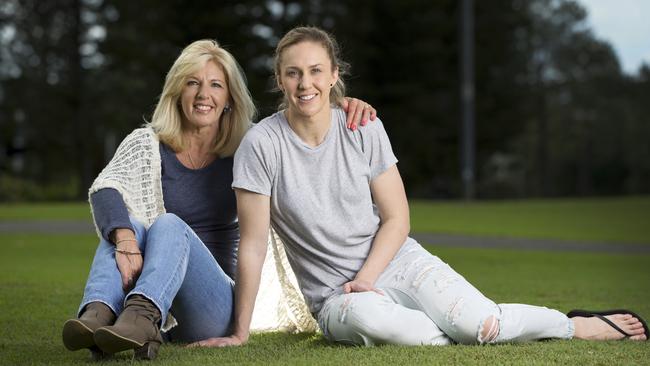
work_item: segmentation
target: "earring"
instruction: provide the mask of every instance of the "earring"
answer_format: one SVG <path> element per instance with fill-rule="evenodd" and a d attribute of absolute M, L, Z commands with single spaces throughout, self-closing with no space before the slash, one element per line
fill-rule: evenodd
<path fill-rule="evenodd" d="M 226 105 L 223 110 L 225 113 L 226 111 L 226 113 L 231 111 L 231 107 L 230 105 Z"/>
<path fill-rule="evenodd" d="M 330 87 L 333 87 L 333 83 L 332 84 L 331 82 Z"/>

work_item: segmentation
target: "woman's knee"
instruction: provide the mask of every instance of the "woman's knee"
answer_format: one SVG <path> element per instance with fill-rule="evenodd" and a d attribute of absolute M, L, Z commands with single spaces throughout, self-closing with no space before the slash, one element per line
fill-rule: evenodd
<path fill-rule="evenodd" d="M 166 213 L 157 217 L 153 223 L 148 230 L 148 235 L 151 235 L 155 233 L 165 235 L 169 235 L 169 233 L 174 233 L 183 232 L 187 226 L 183 220 L 176 215 L 172 213 Z"/>
<path fill-rule="evenodd" d="M 147 247 L 149 250 L 153 246 L 158 247 L 171 245 L 175 248 L 181 248 L 181 243 L 185 243 L 188 233 L 188 227 L 186 223 L 176 215 L 171 213 L 165 213 L 156 218 L 156 219 L 147 231 Z"/>
<path fill-rule="evenodd" d="M 469 344 L 485 344 L 494 343 L 500 331 L 500 321 L 498 316 L 494 314 L 488 314 L 479 319 L 474 318 L 468 321 L 459 318 L 456 324 L 456 335 L 455 339 L 458 343 Z"/>
<path fill-rule="evenodd" d="M 364 337 L 369 337 L 373 339 L 384 336 L 391 331 L 385 328 L 383 320 L 388 316 L 385 302 L 378 293 L 370 292 L 363 292 L 361 293 L 354 293 L 346 295 L 344 301 L 340 304 L 339 315 L 339 320 L 341 324 L 347 327 L 352 331 Z"/>
<path fill-rule="evenodd" d="M 451 329 L 450 333 L 456 342 L 466 344 L 476 344 L 493 343 L 498 335 L 500 324 L 498 307 L 473 306 L 462 297 L 451 303 L 450 303 L 445 315 L 446 320 Z"/>
<path fill-rule="evenodd" d="M 179 218 L 176 214 L 170 213 L 164 213 L 156 218 L 150 229 L 154 227 L 155 226 L 163 226 L 167 227 L 170 226 L 174 226 L 182 224 L 184 224 L 183 220 Z"/>
<path fill-rule="evenodd" d="M 495 343 L 496 339 L 499 334 L 500 326 L 500 322 L 498 318 L 494 315 L 489 315 L 481 324 L 478 333 L 478 342 L 482 344 L 489 343 Z"/>

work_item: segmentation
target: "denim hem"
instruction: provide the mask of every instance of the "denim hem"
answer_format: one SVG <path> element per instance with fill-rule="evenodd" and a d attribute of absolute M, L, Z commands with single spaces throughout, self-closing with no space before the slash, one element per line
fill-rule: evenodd
<path fill-rule="evenodd" d="M 167 311 L 163 311 L 162 308 L 158 302 L 159 301 L 156 301 L 154 297 L 148 294 L 141 291 L 131 291 L 126 297 L 125 295 L 124 303 L 124 307 L 126 307 L 126 302 L 128 298 L 129 297 L 137 294 L 142 296 L 146 298 L 154 304 L 158 309 L 161 315 L 161 321 L 159 326 L 158 326 L 162 331 L 162 329 L 166 323 L 167 319 L 168 312 Z"/>
<path fill-rule="evenodd" d="M 81 317 L 82 311 L 88 304 L 89 304 L 93 302 L 99 302 L 105 304 L 116 316 L 117 317 L 119 315 L 115 308 L 112 305 L 105 301 L 101 299 L 91 299 L 83 302 L 81 304 L 78 309 L 77 314 L 77 318 Z"/>
<path fill-rule="evenodd" d="M 563 338 L 568 339 L 572 339 L 575 335 L 575 325 L 573 321 L 569 318 L 567 316 L 568 323 L 567 328 L 567 332 L 565 337 Z"/>

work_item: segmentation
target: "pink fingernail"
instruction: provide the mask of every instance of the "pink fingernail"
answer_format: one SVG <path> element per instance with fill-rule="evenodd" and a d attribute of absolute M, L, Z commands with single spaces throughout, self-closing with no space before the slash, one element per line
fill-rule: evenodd
<path fill-rule="evenodd" d="M 353 124 L 352 129 L 354 132 L 357 128 L 357 126 L 355 125 L 354 126 Z"/>

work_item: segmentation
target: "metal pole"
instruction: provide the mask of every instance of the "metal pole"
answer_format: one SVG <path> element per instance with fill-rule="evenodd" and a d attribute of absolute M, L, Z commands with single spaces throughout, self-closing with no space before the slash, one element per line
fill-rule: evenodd
<path fill-rule="evenodd" d="M 475 131 L 474 108 L 475 89 L 474 88 L 474 37 L 473 0 L 461 0 L 460 23 L 460 36 L 461 40 L 460 45 L 460 66 L 461 122 L 461 176 L 463 187 L 463 199 L 472 201 L 475 197 Z"/>

